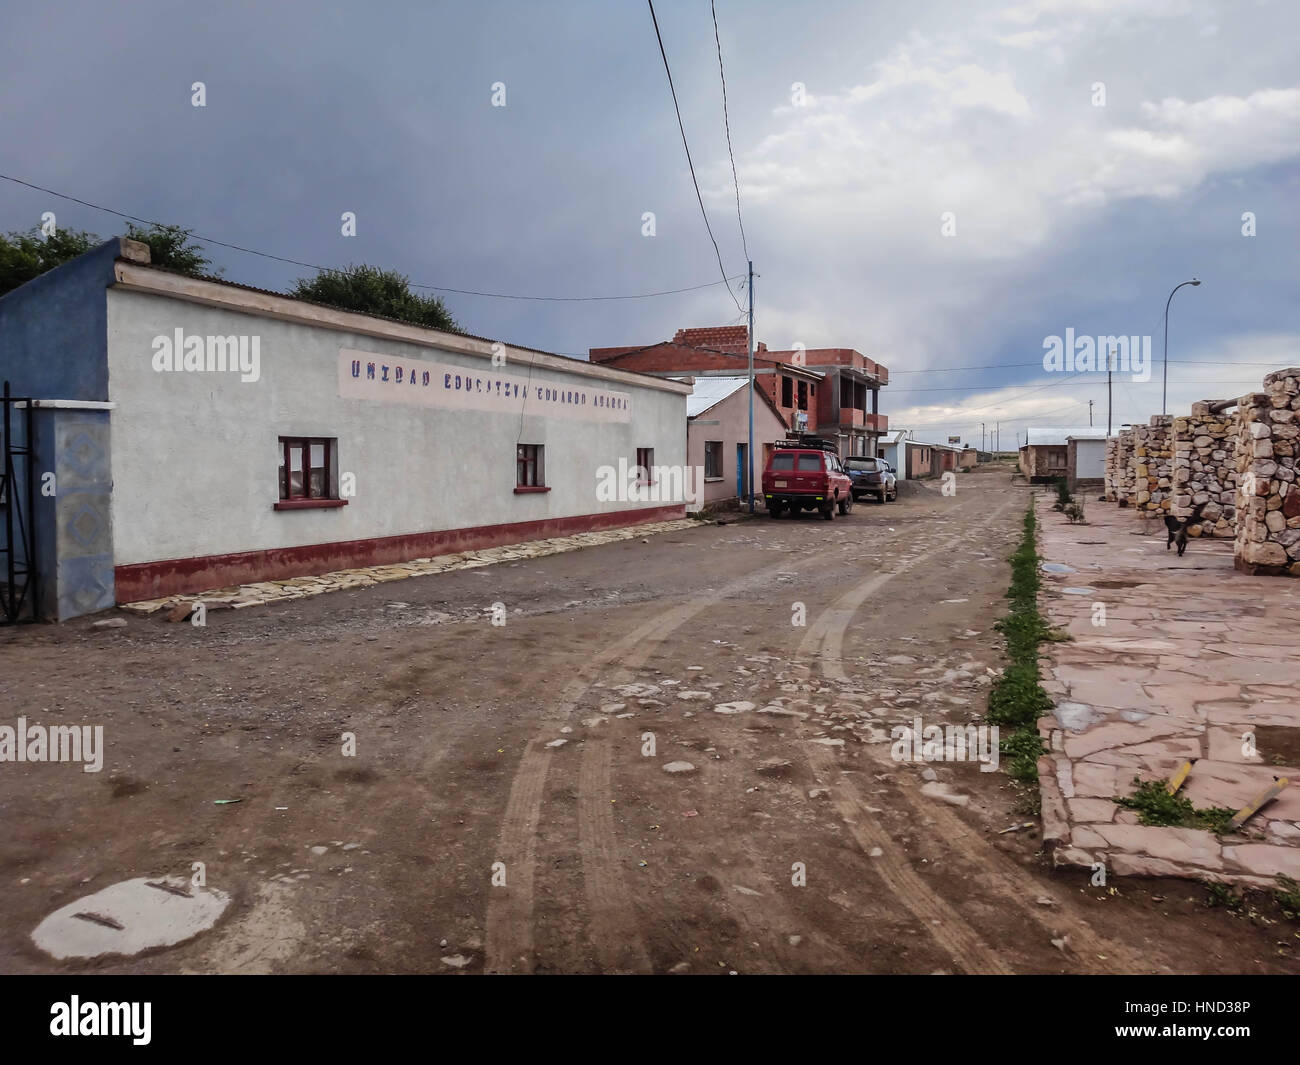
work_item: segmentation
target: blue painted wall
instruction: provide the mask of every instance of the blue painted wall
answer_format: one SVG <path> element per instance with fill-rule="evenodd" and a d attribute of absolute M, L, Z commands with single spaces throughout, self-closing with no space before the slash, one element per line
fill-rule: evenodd
<path fill-rule="evenodd" d="M 114 262 L 121 254 L 121 238 L 116 238 L 0 297 L 0 381 L 10 380 L 13 395 L 50 399 L 107 400 L 107 287 L 114 282 Z"/>
<path fill-rule="evenodd" d="M 36 497 L 29 501 L 34 512 L 37 579 L 36 614 L 43 620 L 64 620 L 114 605 L 109 415 L 108 411 L 35 410 L 33 426 Z M 0 382 L 11 381 L 11 394 L 23 398 L 107 401 L 107 288 L 114 282 L 114 263 L 122 253 L 121 240 L 116 238 L 0 297 Z M 44 473 L 55 473 L 56 495 L 46 497 L 40 490 Z M 20 412 L 14 411 L 15 426 L 22 420 Z"/>

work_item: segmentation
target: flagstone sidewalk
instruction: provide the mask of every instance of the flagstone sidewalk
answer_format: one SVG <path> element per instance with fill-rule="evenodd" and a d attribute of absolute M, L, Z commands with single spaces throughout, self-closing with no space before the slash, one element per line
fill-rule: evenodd
<path fill-rule="evenodd" d="M 202 602 L 207 609 L 226 608 L 239 609 L 409 578 L 561 553 L 587 547 L 697 527 L 701 522 L 690 518 L 636 525 L 419 559 L 401 563 L 337 571 L 314 576 L 304 576 L 222 588 L 209 591 L 120 604 L 123 609 L 148 615 L 163 609 Z"/>
<path fill-rule="evenodd" d="M 1185 877 L 1275 888 L 1277 874 L 1300 878 L 1300 579 L 1250 576 L 1234 571 L 1231 542 L 1192 539 L 1182 559 L 1165 546 L 1165 528 L 1109 503 L 1086 502 L 1086 525 L 1073 525 L 1051 508 L 1052 496 L 1036 496 L 1042 575 L 1040 608 L 1049 624 L 1069 632 L 1071 641 L 1043 645 L 1042 683 L 1057 705 L 1038 725 L 1050 751 L 1038 762 L 1045 834 L 1057 865 L 1089 866 L 1102 861 L 1109 873 Z M 1136 811 L 1117 806 L 1113 799 L 1133 793 L 1133 780 L 1169 779 L 1188 759 L 1197 759 L 1180 793 L 1198 810 L 1216 806 L 1240 810 L 1282 776 L 1293 782 L 1237 831 L 1218 836 L 1200 829 L 1141 825 Z"/>

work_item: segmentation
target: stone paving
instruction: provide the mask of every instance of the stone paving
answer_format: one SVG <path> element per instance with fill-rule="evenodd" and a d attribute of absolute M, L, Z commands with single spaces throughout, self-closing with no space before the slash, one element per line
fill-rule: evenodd
<path fill-rule="evenodd" d="M 1042 575 L 1040 607 L 1048 623 L 1069 633 L 1070 641 L 1043 644 L 1042 683 L 1057 705 L 1038 725 L 1051 752 L 1039 761 L 1044 833 L 1057 865 L 1089 866 L 1102 861 L 1109 873 L 1187 877 L 1275 889 L 1277 874 L 1300 878 L 1300 589 L 1285 578 L 1250 576 L 1234 571 L 1231 543 L 1206 539 L 1191 540 L 1183 558 L 1166 549 L 1163 522 L 1148 522 L 1110 503 L 1087 502 L 1087 524 L 1073 525 L 1051 508 L 1052 496 L 1036 496 Z M 1180 793 L 1198 810 L 1219 806 L 1239 810 L 1281 776 L 1294 782 L 1235 832 L 1219 835 L 1200 829 L 1140 824 L 1137 811 L 1118 806 L 1113 800 L 1133 793 L 1133 780 L 1169 779 L 1188 759 L 1197 759 Z"/>
<path fill-rule="evenodd" d="M 202 592 L 120 604 L 126 610 L 146 614 L 171 608 L 176 620 L 183 620 L 190 613 L 186 607 L 201 602 L 209 609 L 226 608 L 239 609 L 409 578 L 561 553 L 586 547 L 696 527 L 700 521 L 690 518 L 623 527 L 413 560 L 408 562 L 338 571 L 318 575 L 260 582 Z"/>

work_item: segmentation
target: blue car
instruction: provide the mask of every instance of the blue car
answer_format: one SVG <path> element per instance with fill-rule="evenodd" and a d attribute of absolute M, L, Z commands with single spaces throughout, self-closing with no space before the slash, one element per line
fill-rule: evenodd
<path fill-rule="evenodd" d="M 848 457 L 843 462 L 845 470 L 852 482 L 852 494 L 854 501 L 867 496 L 875 496 L 880 503 L 897 499 L 897 481 L 895 472 L 888 462 L 883 459 L 864 457 Z"/>

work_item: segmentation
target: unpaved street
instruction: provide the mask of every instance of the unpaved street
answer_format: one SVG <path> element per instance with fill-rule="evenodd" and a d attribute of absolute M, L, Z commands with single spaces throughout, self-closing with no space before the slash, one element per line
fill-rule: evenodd
<path fill-rule="evenodd" d="M 938 780 L 922 794 L 924 765 L 892 761 L 888 730 L 899 723 L 978 723 L 1002 648 L 996 629 L 1028 495 L 996 470 L 961 477 L 954 498 L 923 487 L 885 506 L 862 502 L 849 517 L 740 521 L 250 610 L 211 612 L 205 629 L 132 615 L 126 628 L 94 630 L 84 621 L 0 632 L 2 719 L 103 725 L 107 752 L 101 773 L 66 764 L 0 764 L 0 965 L 5 971 L 202 972 L 1295 972 L 1294 931 L 1205 908 L 1202 889 L 1188 882 L 1111 879 L 1110 889 L 1091 887 L 1086 871 L 1053 872 L 1043 858 L 1029 792 L 971 763 L 930 765 Z M 131 876 L 190 875 L 194 862 L 235 901 L 216 928 L 173 950 L 88 963 L 56 963 L 35 949 L 29 934 L 45 915 L 83 895 Z M 356 756 L 342 754 L 344 732 L 356 735 Z M 492 603 L 504 604 L 506 624 L 492 625 Z M 999 835 L 999 830 L 1028 820 L 1035 829 Z"/>

